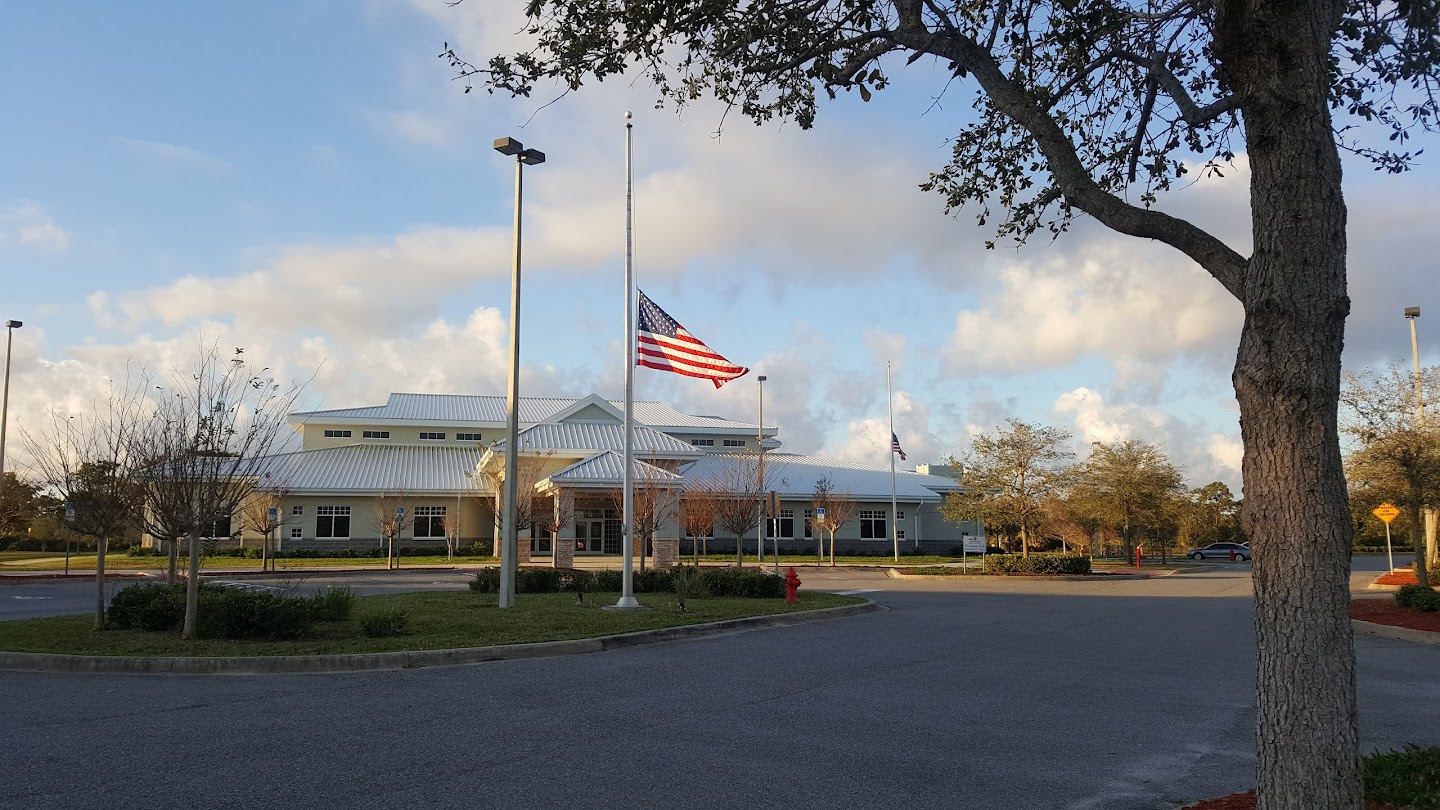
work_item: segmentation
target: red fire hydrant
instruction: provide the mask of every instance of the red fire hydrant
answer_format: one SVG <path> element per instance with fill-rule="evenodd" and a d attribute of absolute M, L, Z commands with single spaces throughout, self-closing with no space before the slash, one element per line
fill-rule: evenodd
<path fill-rule="evenodd" d="M 1142 547 L 1139 545 L 1137 545 L 1135 551 L 1135 565 L 1136 569 L 1141 567 L 1142 552 Z"/>
<path fill-rule="evenodd" d="M 794 568 L 790 567 L 787 572 L 785 579 L 786 583 L 786 600 L 789 604 L 798 602 L 798 598 L 797 591 L 802 582 L 798 577 Z"/>
<path fill-rule="evenodd" d="M 1233 546 L 1229 551 L 1229 561 L 1234 562 L 1236 558 L 1236 554 Z"/>

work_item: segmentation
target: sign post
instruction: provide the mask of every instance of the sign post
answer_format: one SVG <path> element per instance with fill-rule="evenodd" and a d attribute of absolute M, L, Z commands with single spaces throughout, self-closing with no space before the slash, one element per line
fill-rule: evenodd
<path fill-rule="evenodd" d="M 66 502 L 65 507 L 65 519 L 67 527 L 66 540 L 65 574 L 68 576 L 70 569 L 70 562 L 71 548 L 73 533 L 73 524 L 75 517 L 75 510 L 72 502 Z"/>
<path fill-rule="evenodd" d="M 815 519 L 813 522 L 816 532 L 818 557 L 818 564 L 824 564 L 824 544 L 823 529 L 819 528 L 825 523 L 826 508 L 818 505 L 815 509 Z"/>
<path fill-rule="evenodd" d="M 1389 570 L 1394 571 L 1393 556 L 1393 551 L 1391 545 L 1391 538 L 1390 525 L 1391 521 L 1400 514 L 1400 510 L 1390 503 L 1385 502 L 1373 510 L 1373 514 L 1385 523 L 1387 542 L 1387 553 Z"/>

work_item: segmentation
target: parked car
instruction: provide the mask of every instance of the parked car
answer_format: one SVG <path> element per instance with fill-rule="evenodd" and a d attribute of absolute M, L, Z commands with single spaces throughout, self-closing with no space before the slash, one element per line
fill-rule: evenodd
<path fill-rule="evenodd" d="M 1208 559 L 1230 559 L 1233 552 L 1233 558 L 1239 561 L 1249 561 L 1251 557 L 1251 550 L 1247 545 L 1229 542 L 1217 542 L 1202 548 L 1189 549 L 1186 553 L 1187 558 L 1199 560 Z"/>

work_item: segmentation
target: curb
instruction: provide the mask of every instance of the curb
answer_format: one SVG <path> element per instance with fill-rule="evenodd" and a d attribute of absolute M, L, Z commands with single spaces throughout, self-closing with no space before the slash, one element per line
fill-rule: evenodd
<path fill-rule="evenodd" d="M 1087 582 L 1123 580 L 1139 580 L 1157 578 L 1163 574 L 1116 574 L 1102 573 L 1087 575 L 1049 575 L 1027 574 L 966 574 L 946 575 L 914 574 L 904 573 L 894 569 L 888 569 L 887 576 L 891 578 L 921 580 L 945 581 L 952 580 L 992 580 L 1003 579 L 1024 581 L 1029 580 Z"/>
<path fill-rule="evenodd" d="M 1440 633 L 1393 626 L 1352 619 L 1352 626 L 1355 632 L 1367 635 L 1435 645 L 1440 645 Z"/>
<path fill-rule="evenodd" d="M 0 651 L 0 670 L 57 673 L 149 674 L 179 674 L 338 673 L 464 665 L 505 660 L 516 660 L 591 653 L 623 648 L 846 617 L 886 609 L 869 599 L 863 604 L 688 625 L 593 638 L 483 647 L 339 655 L 228 657 L 153 657 L 91 656 Z"/>
<path fill-rule="evenodd" d="M 38 573 L 0 573 L 0 583 L 13 582 L 23 582 L 37 580 L 94 580 L 96 574 L 92 571 L 88 573 L 73 573 L 69 574 L 44 572 Z M 125 571 L 127 572 L 105 573 L 105 579 L 137 579 L 152 578 L 156 575 L 147 571 Z"/>

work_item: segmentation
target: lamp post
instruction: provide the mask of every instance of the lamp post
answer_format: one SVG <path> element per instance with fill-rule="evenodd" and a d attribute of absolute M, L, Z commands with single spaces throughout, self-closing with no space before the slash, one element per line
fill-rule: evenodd
<path fill-rule="evenodd" d="M 514 608 L 518 549 L 516 520 L 518 431 L 519 327 L 521 272 L 523 169 L 525 165 L 538 165 L 545 162 L 545 153 L 532 149 L 524 149 L 522 142 L 506 137 L 494 140 L 493 147 L 500 154 L 515 156 L 515 205 L 510 332 L 511 359 L 507 397 L 507 425 L 503 488 L 501 562 L 499 608 Z"/>
<path fill-rule="evenodd" d="M 1418 343 L 1416 321 L 1421 313 L 1420 307 L 1405 307 L 1404 314 L 1410 325 L 1416 402 L 1415 409 L 1415 419 L 1417 427 L 1423 427 L 1426 421 L 1425 416 L 1421 370 L 1418 352 Z M 1427 561 L 1433 563 L 1436 557 L 1433 552 L 1436 533 L 1437 510 L 1433 507 L 1428 507 L 1423 510 L 1424 520 L 1423 534 L 1427 548 L 1423 551 L 1417 548 L 1417 554 L 1426 554 Z"/>
<path fill-rule="evenodd" d="M 758 455 L 757 478 L 758 505 L 757 548 L 757 565 L 763 568 L 764 550 L 764 528 L 766 524 L 766 492 L 764 474 L 764 455 L 765 449 L 763 431 L 763 385 L 767 378 L 765 375 L 757 375 L 759 405 L 757 427 L 757 449 Z"/>
<path fill-rule="evenodd" d="M 11 355 L 11 349 L 14 329 L 22 327 L 24 323 L 18 320 L 8 319 L 5 323 L 7 330 L 7 344 L 5 364 L 3 398 L 0 402 L 0 503 L 3 503 L 3 482 L 6 428 L 8 421 L 8 393 L 10 377 Z"/>

